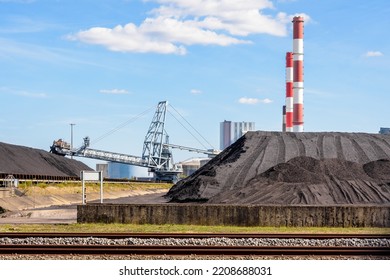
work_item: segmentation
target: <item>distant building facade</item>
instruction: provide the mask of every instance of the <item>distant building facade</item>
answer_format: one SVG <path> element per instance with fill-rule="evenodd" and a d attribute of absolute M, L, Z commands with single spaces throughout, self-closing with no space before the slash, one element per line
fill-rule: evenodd
<path fill-rule="evenodd" d="M 381 127 L 379 133 L 382 134 L 390 135 L 390 128 L 387 128 Z"/>
<path fill-rule="evenodd" d="M 236 122 L 228 121 L 224 120 L 226 121 L 220 123 L 220 149 L 222 150 L 224 149 L 233 143 L 247 132 L 250 131 L 254 131 L 255 129 L 255 123 L 253 122 Z"/>

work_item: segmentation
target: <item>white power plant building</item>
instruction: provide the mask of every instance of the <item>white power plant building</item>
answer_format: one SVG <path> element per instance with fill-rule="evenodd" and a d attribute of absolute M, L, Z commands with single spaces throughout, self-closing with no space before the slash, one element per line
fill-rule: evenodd
<path fill-rule="evenodd" d="M 251 131 L 255 131 L 255 123 L 253 122 L 236 122 L 228 121 L 224 120 L 226 121 L 220 123 L 220 149 L 222 150 L 229 146 L 246 133 L 246 132 Z"/>

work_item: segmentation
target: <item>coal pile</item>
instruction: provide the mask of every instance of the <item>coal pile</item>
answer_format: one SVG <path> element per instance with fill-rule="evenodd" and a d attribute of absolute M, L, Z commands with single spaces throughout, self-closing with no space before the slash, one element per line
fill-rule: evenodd
<path fill-rule="evenodd" d="M 194 202 L 244 204 L 278 204 L 287 205 L 294 204 L 313 205 L 358 204 L 390 204 L 390 137 L 385 135 L 360 133 L 295 133 L 265 132 L 249 132 L 196 172 L 191 176 L 179 182 L 171 188 L 167 195 L 173 202 Z"/>
<path fill-rule="evenodd" d="M 0 142 L 0 174 L 12 174 L 35 175 L 53 176 L 78 177 L 80 176 L 80 171 L 85 170 L 91 170 L 91 168 L 79 161 L 53 154 L 43 150 L 21 146 L 3 143 Z"/>
<path fill-rule="evenodd" d="M 282 163 L 275 166 L 251 180 L 246 187 L 242 187 L 238 190 L 231 190 L 220 193 L 208 200 L 208 203 L 251 204 L 274 204 L 291 205 L 295 204 L 312 205 L 366 204 L 390 204 L 390 173 L 388 172 L 388 180 L 381 180 L 377 176 L 371 177 L 364 170 L 367 165 L 375 165 L 380 174 L 388 169 L 390 161 L 386 160 L 371 162 L 364 165 L 343 160 L 335 159 L 325 159 L 319 160 L 308 157 L 298 157 L 292 159 L 286 163 Z"/>

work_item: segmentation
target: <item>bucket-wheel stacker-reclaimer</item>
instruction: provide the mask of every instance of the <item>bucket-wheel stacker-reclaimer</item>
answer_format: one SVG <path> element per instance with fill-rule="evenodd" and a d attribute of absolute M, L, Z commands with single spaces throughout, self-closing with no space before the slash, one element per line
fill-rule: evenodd
<path fill-rule="evenodd" d="M 99 150 L 89 148 L 90 140 L 88 136 L 84 138 L 84 142 L 82 146 L 78 148 L 73 148 L 66 142 L 61 139 L 54 141 L 50 148 L 50 152 L 60 155 L 76 156 L 127 164 L 149 168 L 149 171 L 154 173 L 154 178 L 156 181 L 177 182 L 182 169 L 181 165 L 173 163 L 171 148 L 176 148 L 189 151 L 206 154 L 210 157 L 217 155 L 219 151 L 213 149 L 205 150 L 181 146 L 179 145 L 169 144 L 169 137 L 165 130 L 165 124 L 168 101 L 162 101 L 158 103 L 155 113 L 144 140 L 142 156 L 141 157 L 130 155 Z"/>

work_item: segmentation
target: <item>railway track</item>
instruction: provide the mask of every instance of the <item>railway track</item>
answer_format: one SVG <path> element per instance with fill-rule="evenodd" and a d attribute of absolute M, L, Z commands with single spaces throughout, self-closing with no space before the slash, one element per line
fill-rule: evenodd
<path fill-rule="evenodd" d="M 73 233 L 33 232 L 0 232 L 0 238 L 6 237 L 13 238 L 43 237 L 48 238 L 82 237 L 111 238 L 111 239 L 130 238 L 176 238 L 180 239 L 189 238 L 259 238 L 275 238 L 294 239 L 298 238 L 311 239 L 327 239 L 344 238 L 353 239 L 351 238 L 368 239 L 377 238 L 390 239 L 390 234 L 286 234 L 272 233 L 270 234 L 266 233 L 262 234 L 258 233 L 121 233 L 89 233 L 91 232 Z"/>
<path fill-rule="evenodd" d="M 390 246 L 384 246 L 282 246 L 278 245 L 272 246 L 244 246 L 188 245 L 184 246 L 178 245 L 93 245 L 68 244 L 0 244 L 0 254 L 55 254 L 59 255 L 72 254 L 105 255 L 215 255 L 259 255 L 268 256 L 272 255 L 301 256 L 307 255 L 314 256 L 390 256 Z M 45 238 L 52 239 L 77 238 L 88 238 L 115 239 L 136 238 L 145 240 L 152 239 L 205 239 L 209 238 L 248 239 L 292 239 L 324 240 L 331 239 L 390 239 L 390 235 L 366 235 L 362 234 L 356 235 L 330 234 L 202 234 L 184 234 L 124 233 L 0 233 L 0 238 L 6 238 L 7 240 L 16 239 L 36 238 L 37 240 L 41 240 Z"/>
<path fill-rule="evenodd" d="M 360 256 L 364 255 L 385 256 L 390 256 L 390 249 L 382 247 L 319 247 L 315 246 L 303 247 L 286 247 L 282 246 L 268 247 L 240 246 L 231 247 L 229 246 L 141 246 L 87 245 L 0 245 L 0 250 L 1 254 L 54 254 L 58 255 L 67 254 L 109 255 L 290 255 L 299 256 L 306 255 L 327 256 L 331 255 L 340 256 Z"/>

